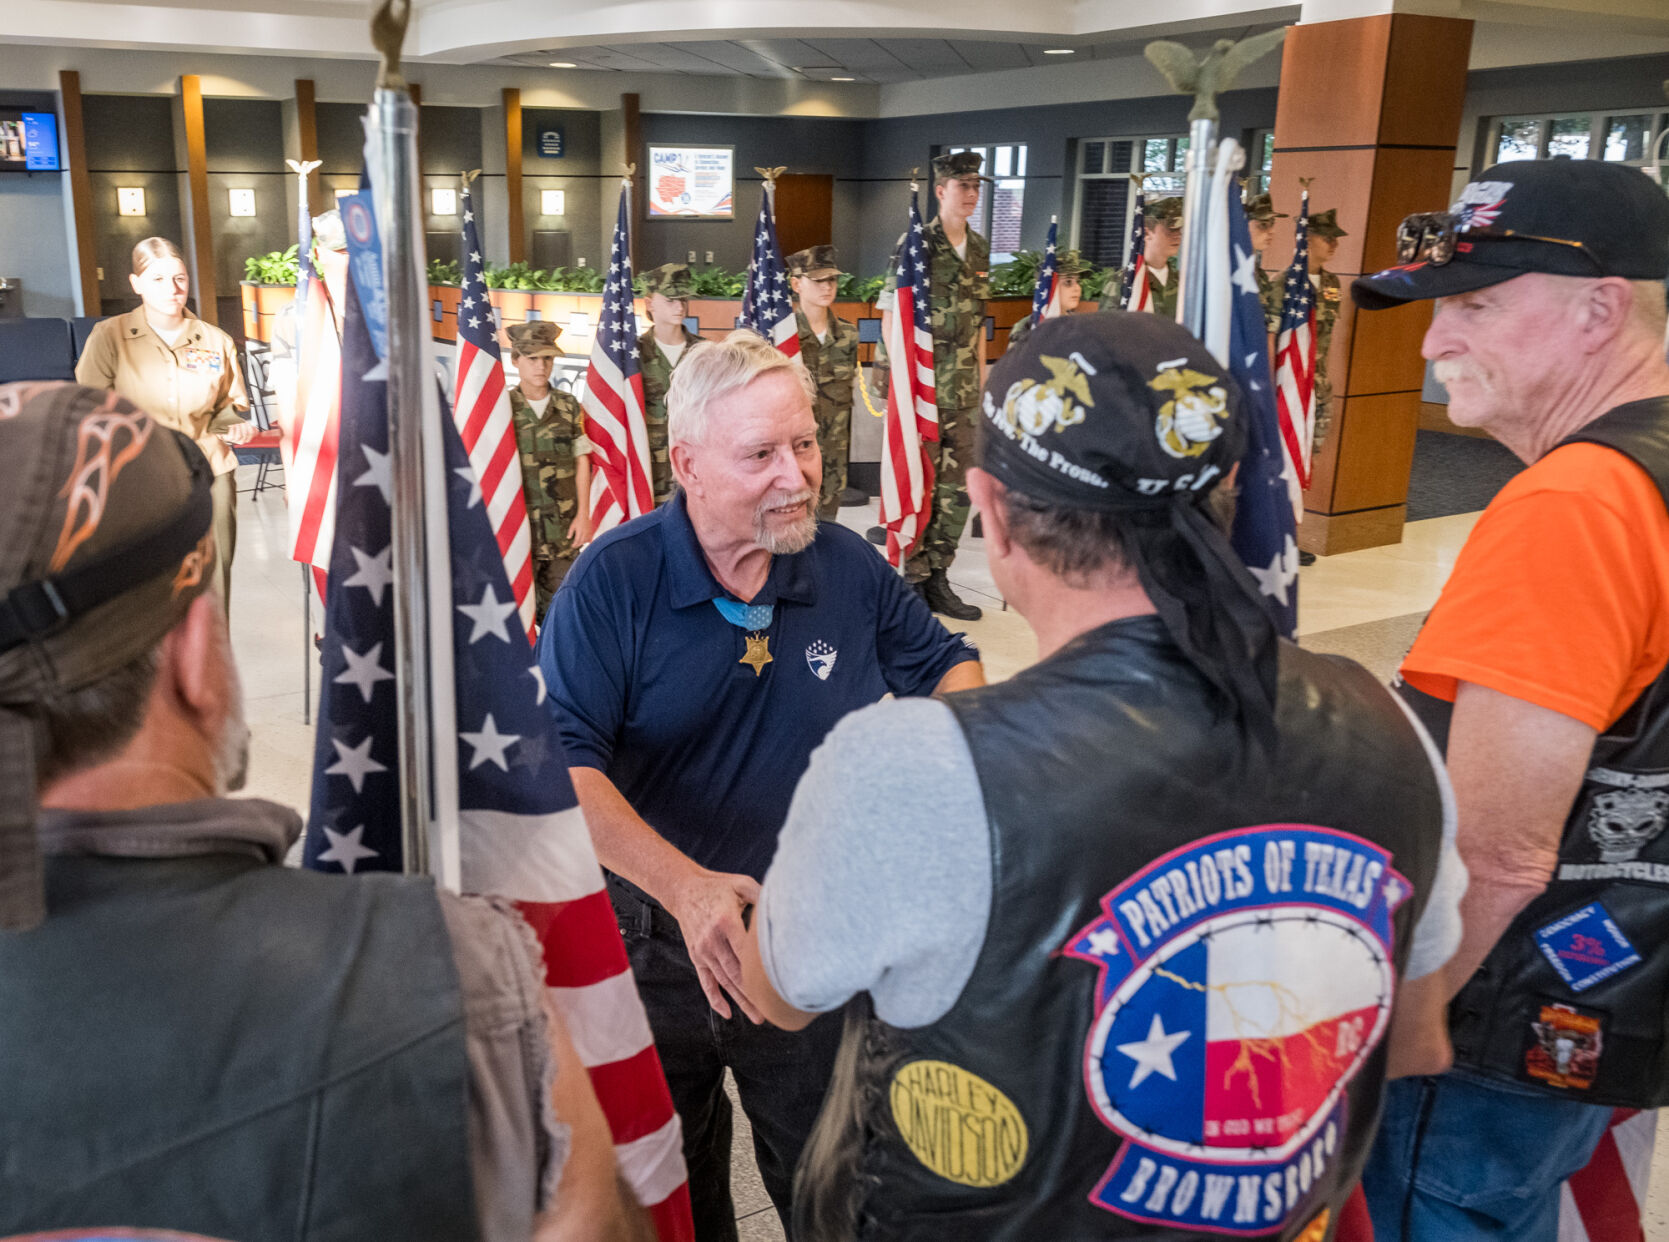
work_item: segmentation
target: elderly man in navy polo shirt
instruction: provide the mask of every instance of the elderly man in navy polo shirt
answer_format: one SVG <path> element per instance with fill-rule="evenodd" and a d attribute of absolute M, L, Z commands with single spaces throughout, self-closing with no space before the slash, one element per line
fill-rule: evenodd
<path fill-rule="evenodd" d="M 962 637 L 950 634 L 860 536 L 815 516 L 821 476 L 810 380 L 803 367 L 748 331 L 694 353 L 675 374 L 668 397 L 672 467 L 681 490 L 661 509 L 602 536 L 581 556 L 552 602 L 538 652 L 570 763 L 683 1127 L 698 1239 L 736 1238 L 729 1184 L 731 1114 L 721 1081 L 727 1065 L 736 1079 L 766 1189 L 786 1220 L 793 1171 L 824 1095 L 841 1031 L 829 1017 L 794 1035 L 766 1025 L 742 990 L 738 949 L 745 942 L 744 911 L 756 899 L 793 792 L 814 748 L 845 714 L 892 694 L 924 695 L 984 684 L 977 653 Z"/>

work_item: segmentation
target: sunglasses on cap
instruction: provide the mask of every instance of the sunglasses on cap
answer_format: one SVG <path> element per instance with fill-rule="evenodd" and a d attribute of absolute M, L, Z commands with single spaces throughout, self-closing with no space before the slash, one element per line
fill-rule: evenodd
<path fill-rule="evenodd" d="M 1478 240 L 1508 240 L 1549 244 L 1574 249 L 1602 276 L 1606 274 L 1600 262 L 1581 241 L 1530 234 L 1511 229 L 1464 228 L 1462 215 L 1450 212 L 1433 212 L 1409 215 L 1399 226 L 1397 237 L 1397 257 L 1400 265 L 1422 262 L 1435 266 L 1447 265 L 1455 256 L 1458 245 L 1463 238 L 1468 243 Z"/>

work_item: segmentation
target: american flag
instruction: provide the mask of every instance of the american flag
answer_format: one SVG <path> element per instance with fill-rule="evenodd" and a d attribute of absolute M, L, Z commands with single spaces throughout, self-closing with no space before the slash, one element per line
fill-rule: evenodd
<path fill-rule="evenodd" d="M 1039 325 L 1045 320 L 1058 317 L 1062 311 L 1057 270 L 1057 220 L 1052 216 L 1042 262 L 1038 268 L 1032 306 L 1033 327 Z"/>
<path fill-rule="evenodd" d="M 1138 180 L 1135 198 L 1128 255 L 1121 279 L 1119 309 L 1139 312 L 1151 310 L 1152 301 L 1145 260 L 1145 201 L 1143 189 Z"/>
<path fill-rule="evenodd" d="M 1296 222 L 1294 258 L 1284 277 L 1281 317 L 1276 340 L 1277 353 L 1275 375 L 1282 444 L 1288 462 L 1291 499 L 1295 514 L 1302 513 L 1303 491 L 1311 480 L 1311 454 L 1315 415 L 1314 391 L 1316 371 L 1315 295 L 1309 272 L 1307 230 L 1309 195 L 1305 189 Z"/>
<path fill-rule="evenodd" d="M 896 567 L 903 566 L 929 522 L 934 472 L 922 441 L 939 440 L 926 243 L 916 190 L 911 191 L 908 229 L 895 255 L 897 284 L 888 337 L 889 381 L 881 467 L 880 522 L 887 532 L 886 558 Z"/>
<path fill-rule="evenodd" d="M 632 269 L 629 250 L 630 184 L 622 187 L 603 299 L 581 403 L 586 416 L 586 433 L 593 445 L 594 479 L 591 500 L 594 531 L 598 534 L 654 508 L 644 395 L 637 348 Z"/>
<path fill-rule="evenodd" d="M 1658 1112 L 1614 1109 L 1610 1127 L 1602 1137 L 1587 1165 L 1569 1178 L 1562 1187 L 1558 1242 L 1646 1242 L 1642 1218 L 1658 1121 Z"/>
<path fill-rule="evenodd" d="M 680 1129 L 553 722 L 544 706 L 544 684 L 521 629 L 481 489 L 459 436 L 447 427 L 445 468 L 457 723 L 459 848 L 463 889 L 513 899 L 541 940 L 548 990 L 586 1066 L 612 1132 L 620 1172 L 655 1220 L 662 1242 L 693 1239 Z M 323 649 L 323 682 L 304 863 L 315 870 L 353 873 L 402 870 L 391 561 L 391 491 L 386 382 L 363 379 L 376 360 L 355 290 L 348 290 L 340 464 L 342 494 Z"/>
<path fill-rule="evenodd" d="M 324 274 L 328 272 L 339 286 L 345 276 L 346 260 L 338 251 L 321 252 L 319 272 L 306 257 L 311 247 L 310 220 L 302 226 L 299 269 L 294 317 L 274 335 L 271 380 L 279 408 L 280 448 L 285 474 L 291 558 L 311 567 L 322 596 L 330 560 L 335 518 L 336 464 L 340 385 L 340 344 L 336 314 Z"/>
<path fill-rule="evenodd" d="M 753 330 L 787 355 L 796 356 L 800 351 L 797 323 L 779 250 L 771 207 L 771 193 L 768 188 L 763 191 L 760 212 L 754 235 L 753 247 L 738 325 Z"/>
<path fill-rule="evenodd" d="M 1295 514 L 1288 497 L 1277 412 L 1270 380 L 1266 324 L 1255 270 L 1256 260 L 1238 186 L 1228 177 L 1226 252 L 1205 251 L 1208 264 L 1207 284 L 1232 287 L 1227 363 L 1245 397 L 1248 438 L 1238 477 L 1239 492 L 1231 541 L 1264 595 L 1269 597 L 1282 634 L 1290 639 L 1296 631 L 1298 594 L 1298 556 Z"/>
<path fill-rule="evenodd" d="M 536 620 L 531 543 L 517 443 L 497 337 L 497 327 L 485 278 L 481 249 L 468 181 L 462 187 L 462 288 L 457 314 L 457 346 L 453 416 L 480 483 L 488 514 L 513 592 L 523 632 L 531 638 Z"/>

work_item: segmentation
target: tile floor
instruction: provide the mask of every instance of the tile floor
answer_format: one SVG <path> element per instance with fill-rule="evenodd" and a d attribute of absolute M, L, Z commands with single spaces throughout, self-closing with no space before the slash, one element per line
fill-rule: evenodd
<path fill-rule="evenodd" d="M 240 497 L 238 550 L 234 565 L 232 631 L 243 676 L 253 741 L 248 793 L 306 809 L 312 760 L 313 730 L 303 723 L 303 668 L 311 671 L 310 702 L 317 705 L 317 675 L 303 617 L 301 569 L 284 557 L 287 535 L 282 491 L 270 489 L 258 497 Z M 1322 559 L 1301 571 L 1299 634 L 1304 646 L 1354 657 L 1384 679 L 1391 675 L 1441 588 L 1477 515 L 1469 514 L 1411 523 L 1401 544 Z M 986 611 L 977 623 L 952 623 L 979 644 L 990 679 L 1005 678 L 1034 661 L 1035 647 L 1029 628 L 1015 612 L 1005 611 L 987 568 L 980 540 L 967 538 L 949 577 L 960 594 Z M 738 1108 L 733 1183 L 740 1235 L 744 1242 L 774 1242 L 784 1236 L 752 1162 L 750 1134 Z M 1647 1236 L 1657 1242 L 1669 1241 L 1669 1170 L 1656 1168 L 1648 1203 Z M 843 509 L 842 522 L 862 531 L 873 523 L 873 507 Z M 1658 1164 L 1669 1164 L 1669 1135 L 1661 1135 Z M 244 487 L 253 482 L 252 467 L 239 473 Z"/>

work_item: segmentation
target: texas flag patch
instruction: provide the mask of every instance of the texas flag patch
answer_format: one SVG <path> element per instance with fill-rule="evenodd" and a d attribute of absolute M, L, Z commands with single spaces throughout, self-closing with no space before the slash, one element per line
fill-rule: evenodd
<path fill-rule="evenodd" d="M 1395 989 L 1392 915 L 1413 891 L 1382 848 L 1352 835 L 1311 825 L 1265 825 L 1208 837 L 1159 859 L 1102 898 L 1103 915 L 1065 943 L 1064 954 L 1097 964 L 1096 1011 L 1083 1057 L 1086 1089 L 1101 1120 L 1127 1141 L 1089 1198 L 1100 1207 L 1132 1219 L 1183 1230 L 1244 1235 L 1264 1235 L 1317 1208 L 1310 1191 L 1324 1181 L 1345 1133 L 1345 1090 L 1386 1031 Z"/>

